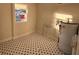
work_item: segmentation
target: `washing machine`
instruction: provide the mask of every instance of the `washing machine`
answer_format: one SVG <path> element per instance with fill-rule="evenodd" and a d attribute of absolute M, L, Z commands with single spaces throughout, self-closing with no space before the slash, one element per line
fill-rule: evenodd
<path fill-rule="evenodd" d="M 65 53 L 63 54 L 72 54 L 72 40 L 73 36 L 77 33 L 78 24 L 74 23 L 66 23 L 62 22 L 60 25 L 60 29 L 58 30 L 60 30 L 59 37 L 59 44 L 58 42 L 59 46 L 59 49 Z"/>

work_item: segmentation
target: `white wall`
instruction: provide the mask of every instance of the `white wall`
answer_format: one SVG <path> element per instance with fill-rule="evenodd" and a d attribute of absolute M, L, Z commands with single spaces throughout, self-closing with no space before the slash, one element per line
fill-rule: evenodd
<path fill-rule="evenodd" d="M 26 6 L 26 10 L 28 10 L 27 18 L 27 22 L 17 23 L 16 24 L 15 17 L 15 13 L 13 18 L 14 22 L 13 20 L 14 24 L 14 27 L 13 25 L 14 29 L 14 37 L 16 37 L 28 34 L 29 33 L 35 32 L 36 19 L 36 4 L 19 4 L 18 6 L 21 7 L 21 5 L 24 6 L 22 5 Z M 14 14 L 15 9 L 13 12 Z M 18 8 L 17 6 L 16 9 L 17 8 Z M 23 6 L 23 8 L 24 8 L 24 7 Z M 15 7 L 14 7 L 14 8 L 15 8 Z"/>
<path fill-rule="evenodd" d="M 73 17 L 73 22 L 78 22 L 79 24 L 79 4 L 55 4 L 51 3 L 53 4 L 49 3 L 47 3 L 43 4 L 41 3 L 37 5 L 37 16 L 38 14 L 37 21 L 37 32 L 41 34 L 43 34 L 44 30 L 43 32 L 43 29 L 45 25 L 50 25 L 51 26 L 52 25 L 51 29 L 50 27 L 51 31 L 52 32 L 50 32 L 53 37 L 58 37 L 58 33 L 55 28 L 54 28 L 56 24 L 56 20 L 54 15 L 55 13 L 66 14 L 74 16 Z M 48 31 L 50 31 L 49 29 Z M 76 19 L 77 19 L 77 20 L 76 21 Z M 49 34 L 48 35 L 49 37 Z"/>
<path fill-rule="evenodd" d="M 25 5 L 28 9 L 27 22 L 20 23 L 16 23 L 15 16 L 15 9 L 14 4 L 7 4 L 3 3 L 5 4 L 0 4 L 0 42 L 10 40 L 11 40 L 13 36 L 13 38 L 19 37 L 25 35 L 29 33 L 35 32 L 36 20 L 36 4 L 30 4 L 32 3 L 26 4 L 19 4 L 21 5 Z"/>
<path fill-rule="evenodd" d="M 12 25 L 11 22 L 12 24 L 11 20 L 12 22 L 11 15 L 11 4 L 0 4 L 0 42 L 4 41 L 9 40 L 12 38 Z"/>

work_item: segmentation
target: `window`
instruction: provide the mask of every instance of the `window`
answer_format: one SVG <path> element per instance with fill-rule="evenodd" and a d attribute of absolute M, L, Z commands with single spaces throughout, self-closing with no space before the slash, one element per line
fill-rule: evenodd
<path fill-rule="evenodd" d="M 72 22 L 72 15 L 63 14 L 57 13 L 55 13 L 55 17 L 57 20 L 58 21 L 68 22 Z"/>
<path fill-rule="evenodd" d="M 63 14 L 59 13 L 55 13 L 54 17 L 55 15 L 56 25 L 55 27 L 58 31 L 59 29 L 59 25 L 61 21 L 64 22 L 72 22 L 72 15 Z"/>

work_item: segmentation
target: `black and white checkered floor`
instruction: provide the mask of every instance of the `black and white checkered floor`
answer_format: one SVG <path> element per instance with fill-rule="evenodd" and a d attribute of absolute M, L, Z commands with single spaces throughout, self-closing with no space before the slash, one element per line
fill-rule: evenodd
<path fill-rule="evenodd" d="M 30 34 L 30 35 L 23 37 L 13 40 L 8 41 L 6 42 L 0 43 L 0 54 L 3 55 L 59 55 L 63 54 L 58 48 L 57 42 L 53 40 L 49 39 L 38 34 Z"/>

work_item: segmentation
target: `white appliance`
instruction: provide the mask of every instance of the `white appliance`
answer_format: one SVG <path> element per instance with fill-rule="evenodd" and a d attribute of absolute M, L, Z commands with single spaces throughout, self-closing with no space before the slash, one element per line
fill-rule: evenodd
<path fill-rule="evenodd" d="M 78 33 L 76 45 L 76 51 L 74 48 L 76 55 L 79 55 L 79 30 L 78 28 Z"/>
<path fill-rule="evenodd" d="M 61 23 L 61 27 L 59 37 L 59 49 L 65 53 L 66 54 L 72 54 L 72 37 L 76 34 L 77 30 L 78 24 L 74 24 L 66 23 Z"/>

